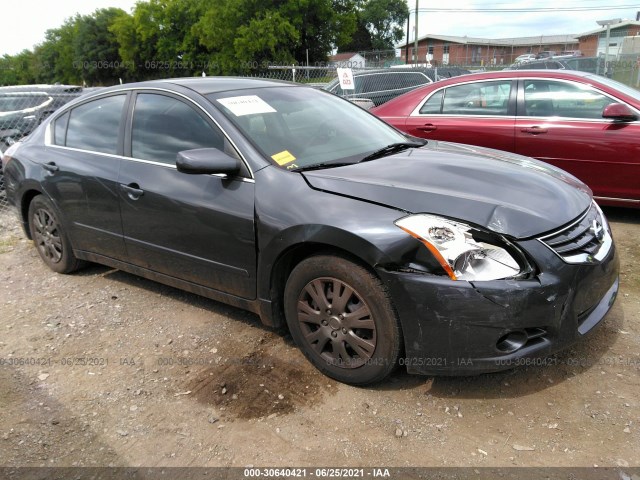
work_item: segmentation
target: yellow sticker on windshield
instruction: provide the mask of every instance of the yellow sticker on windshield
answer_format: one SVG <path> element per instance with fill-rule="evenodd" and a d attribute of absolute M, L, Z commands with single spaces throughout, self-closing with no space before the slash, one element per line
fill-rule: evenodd
<path fill-rule="evenodd" d="M 296 157 L 292 155 L 289 151 L 286 150 L 271 156 L 273 157 L 271 157 L 278 165 L 282 166 L 292 162 L 296 160 Z"/>

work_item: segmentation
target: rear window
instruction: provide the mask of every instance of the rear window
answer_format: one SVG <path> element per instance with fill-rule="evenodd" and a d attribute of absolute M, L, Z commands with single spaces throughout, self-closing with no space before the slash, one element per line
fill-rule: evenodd
<path fill-rule="evenodd" d="M 75 108 L 71 111 L 66 134 L 66 146 L 86 150 L 110 154 L 118 154 L 118 141 L 121 117 L 126 95 L 117 95 L 91 101 Z"/>

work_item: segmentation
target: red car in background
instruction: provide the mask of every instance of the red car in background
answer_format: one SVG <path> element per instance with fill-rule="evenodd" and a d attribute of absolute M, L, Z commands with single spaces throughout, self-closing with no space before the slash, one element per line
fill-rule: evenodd
<path fill-rule="evenodd" d="M 557 166 L 569 172 L 587 184 L 601 204 L 640 207 L 640 91 L 607 78 L 582 72 L 528 70 L 491 72 L 467 75 L 436 82 L 412 91 L 371 110 L 375 114 L 397 128 L 412 135 L 428 139 L 448 141 L 498 149 L 533 157 Z"/>

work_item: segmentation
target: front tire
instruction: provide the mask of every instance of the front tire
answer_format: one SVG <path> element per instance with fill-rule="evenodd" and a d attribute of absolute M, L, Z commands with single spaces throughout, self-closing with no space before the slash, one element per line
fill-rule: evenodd
<path fill-rule="evenodd" d="M 28 218 L 30 232 L 37 250 L 44 263 L 52 270 L 59 273 L 70 273 L 82 267 L 85 263 L 74 256 L 71 245 L 57 213 L 51 201 L 42 195 L 37 195 L 32 201 L 29 207 Z"/>
<path fill-rule="evenodd" d="M 368 270 L 342 257 L 319 255 L 303 260 L 292 271 L 285 288 L 284 300 L 286 320 L 293 338 L 306 357 L 324 374 L 341 382 L 354 385 L 365 385 L 383 380 L 395 367 L 399 356 L 401 341 L 400 327 L 386 290 L 380 280 Z"/>

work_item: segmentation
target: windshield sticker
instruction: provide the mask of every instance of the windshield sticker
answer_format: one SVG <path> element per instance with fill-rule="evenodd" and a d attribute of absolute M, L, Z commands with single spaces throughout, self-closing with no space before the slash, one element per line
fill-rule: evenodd
<path fill-rule="evenodd" d="M 283 166 L 292 162 L 296 160 L 296 157 L 292 155 L 289 151 L 286 150 L 276 154 L 271 157 L 278 165 Z"/>
<path fill-rule="evenodd" d="M 241 96 L 218 99 L 217 101 L 230 110 L 236 117 L 254 114 L 269 113 L 274 113 L 276 110 L 259 97 L 255 95 L 250 95 L 248 96 Z"/>

